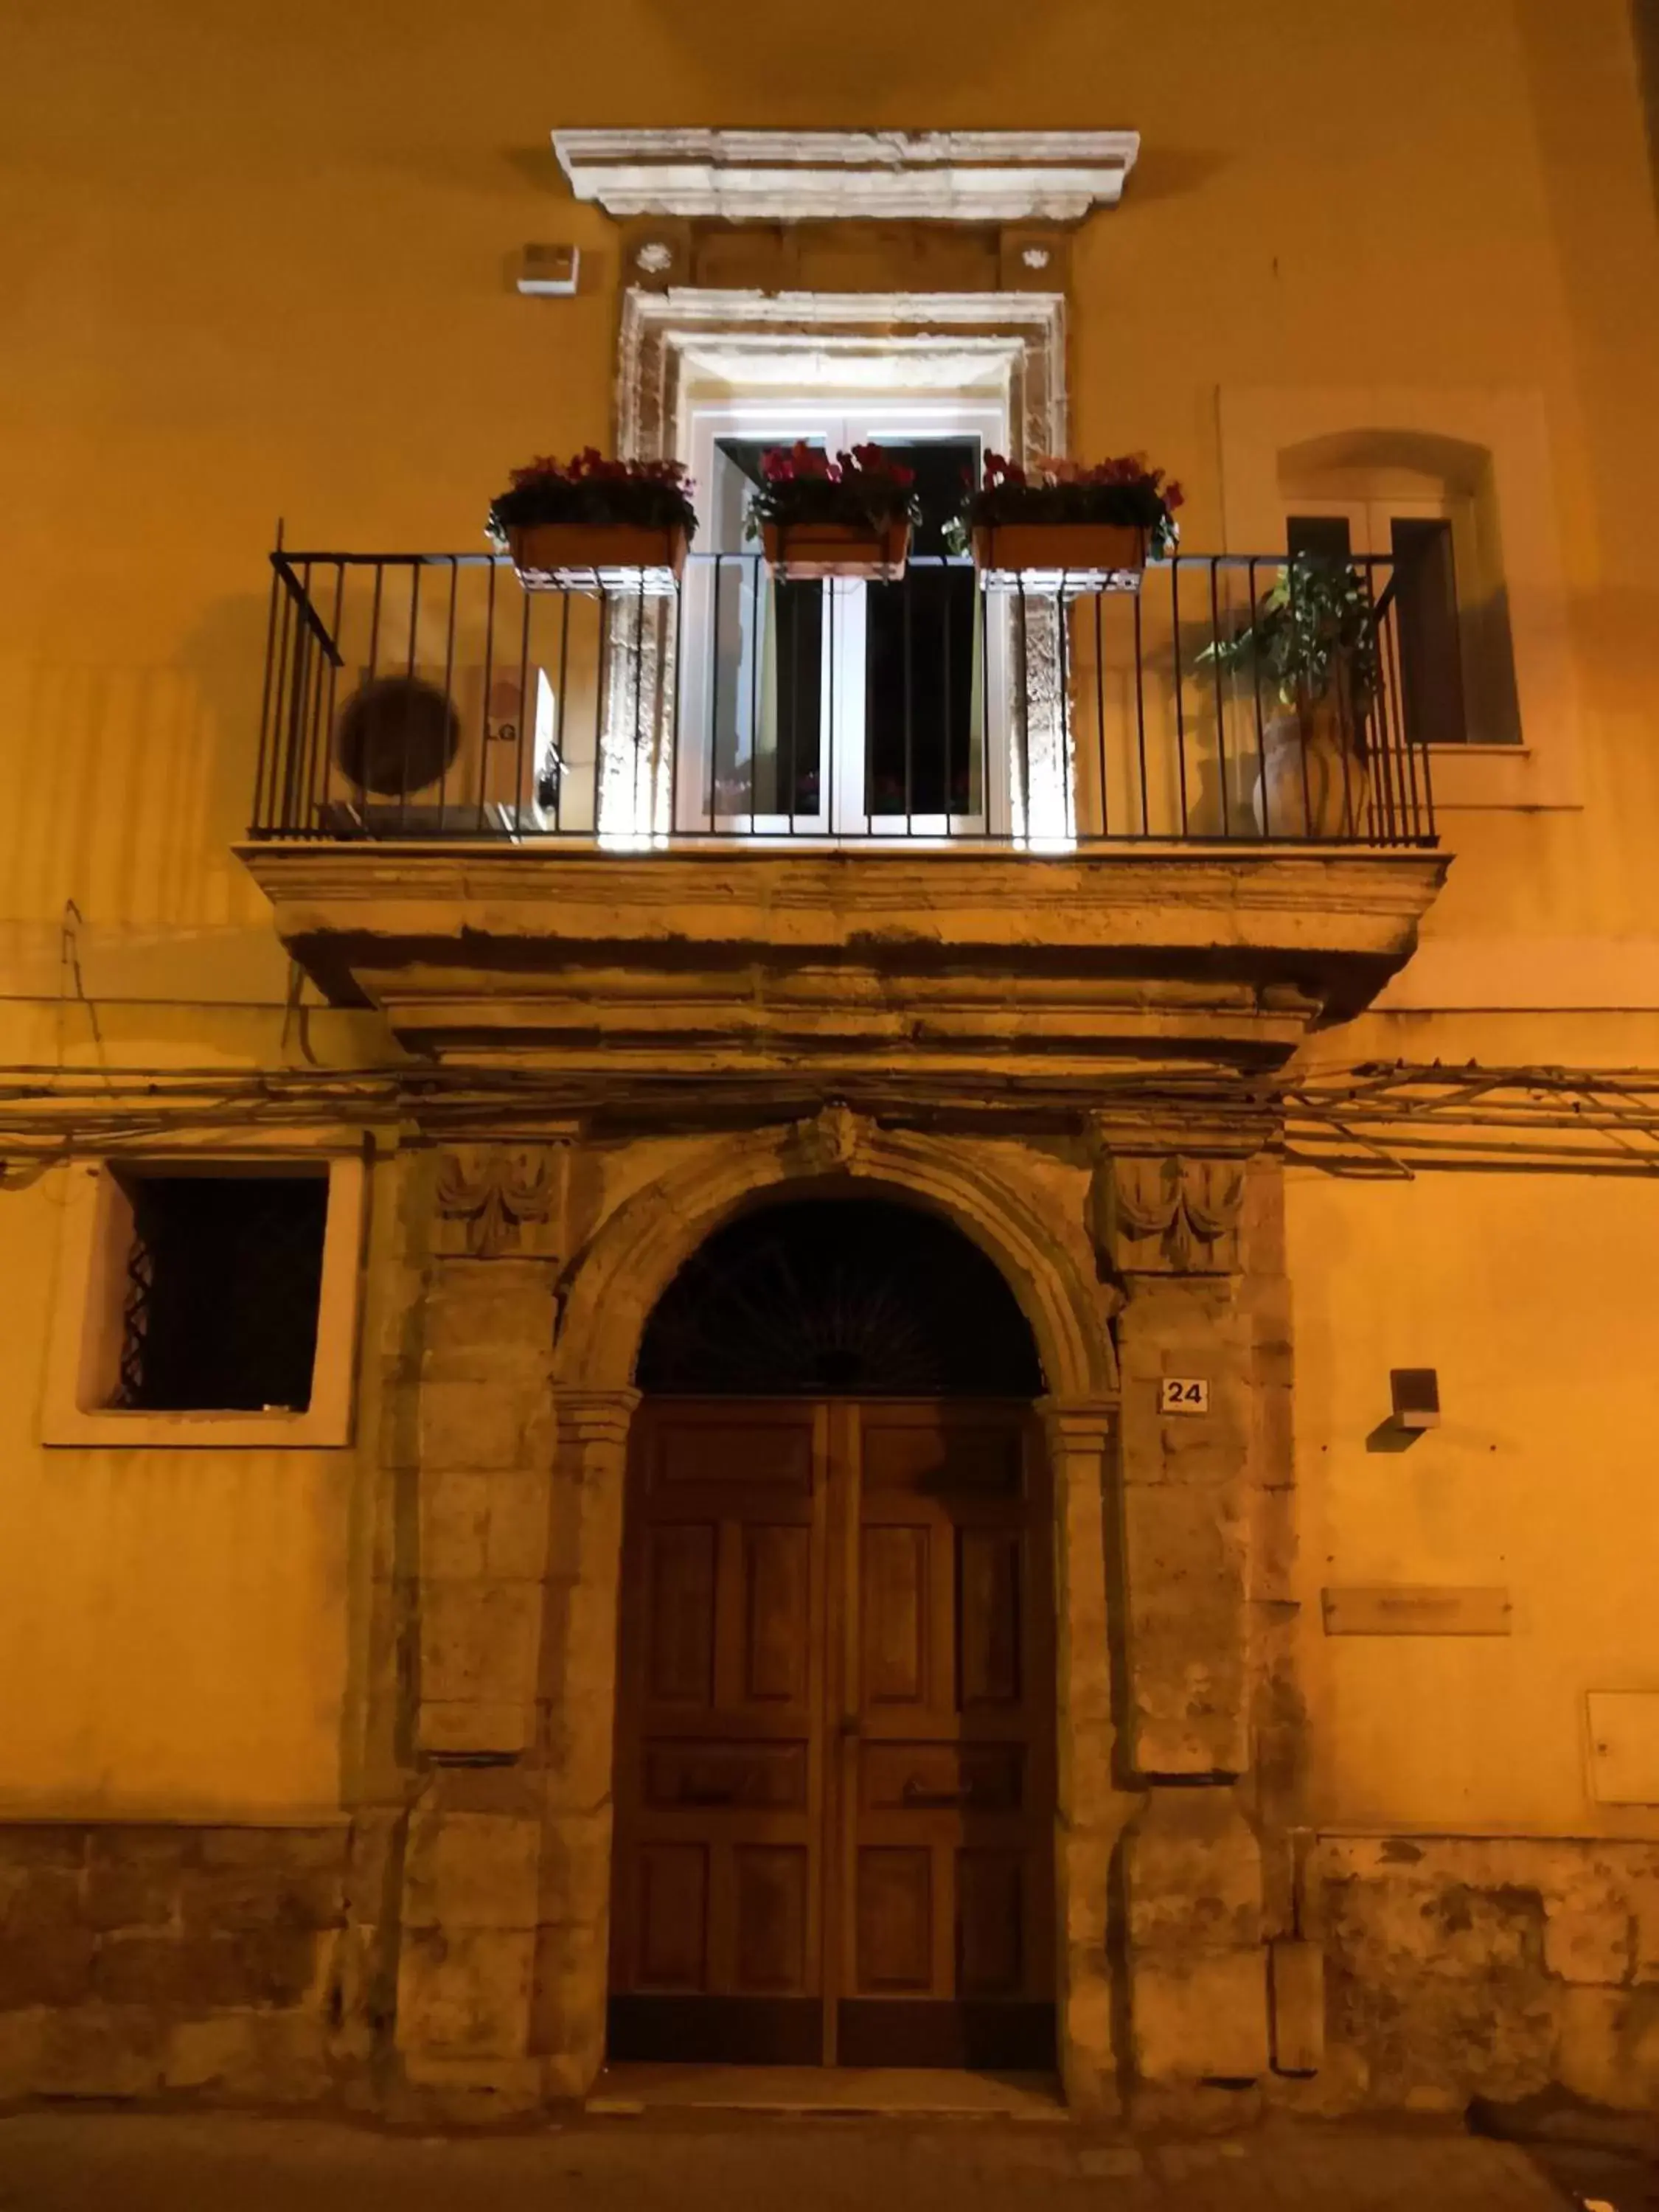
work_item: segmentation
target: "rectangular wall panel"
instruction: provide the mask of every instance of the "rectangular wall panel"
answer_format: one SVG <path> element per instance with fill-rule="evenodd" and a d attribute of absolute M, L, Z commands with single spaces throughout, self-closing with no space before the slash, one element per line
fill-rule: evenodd
<path fill-rule="evenodd" d="M 857 1854 L 856 1935 L 859 1985 L 866 1992 L 924 1990 L 930 1986 L 932 1948 L 932 1853 L 927 1847 L 866 1847 Z"/>
<path fill-rule="evenodd" d="M 733 1853 L 736 1929 L 735 1987 L 741 1994 L 795 1993 L 805 1989 L 810 1862 L 805 1847 L 743 1845 Z"/>
<path fill-rule="evenodd" d="M 716 1585 L 717 1532 L 713 1525 L 667 1523 L 653 1527 L 648 1535 L 647 1690 L 653 1702 L 707 1706 L 713 1696 Z"/>
<path fill-rule="evenodd" d="M 638 1856 L 637 1983 L 641 1989 L 684 1991 L 702 1990 L 707 1979 L 708 1850 L 701 1844 L 674 1844 L 658 1843 L 642 1846 Z"/>
<path fill-rule="evenodd" d="M 962 1706 L 1018 1704 L 1022 1690 L 1020 1540 L 1017 1534 L 965 1528 L 958 1532 L 958 1680 Z"/>
<path fill-rule="evenodd" d="M 872 1705 L 926 1702 L 928 1617 L 927 1579 L 927 1532 L 921 1528 L 869 1525 L 862 1532 L 861 1620 L 865 1700 Z"/>
<path fill-rule="evenodd" d="M 957 1951 L 957 1990 L 963 1997 L 1018 1996 L 1024 1981 L 1024 1856 L 1019 1852 L 970 1850 L 958 1852 L 956 1863 Z"/>
<path fill-rule="evenodd" d="M 811 1613 L 811 1528 L 805 1525 L 762 1525 L 747 1526 L 743 1536 L 745 1591 L 745 1686 L 750 1699 L 799 1703 L 807 1692 Z"/>

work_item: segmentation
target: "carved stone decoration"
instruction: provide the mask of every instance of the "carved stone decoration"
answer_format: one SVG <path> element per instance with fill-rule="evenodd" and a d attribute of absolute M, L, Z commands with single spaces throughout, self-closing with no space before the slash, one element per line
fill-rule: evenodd
<path fill-rule="evenodd" d="M 1244 1169 L 1238 1160 L 1169 1156 L 1151 1158 L 1103 1152 L 1098 1155 L 1089 1197 L 1090 1228 L 1101 1263 L 1113 1271 L 1211 1274 L 1233 1273 L 1239 1266 L 1238 1227 L 1245 1187 Z"/>
<path fill-rule="evenodd" d="M 840 1100 L 827 1103 L 816 1116 L 796 1123 L 791 1136 L 791 1166 L 799 1173 L 812 1176 L 856 1171 L 857 1158 L 866 1139 L 868 1122 Z"/>
<path fill-rule="evenodd" d="M 1062 222 L 1079 222 L 1095 205 L 1116 205 L 1139 153 L 1139 134 L 1127 131 L 969 131 L 933 132 L 590 128 L 555 131 L 554 148 L 578 200 L 595 201 L 614 216 L 665 215 L 739 222 L 853 219 L 1009 222 L 1037 218 Z"/>
<path fill-rule="evenodd" d="M 440 1157 L 436 1194 L 438 1212 L 434 1248 L 440 1253 L 479 1259 L 509 1257 L 557 1258 L 557 1148 L 543 1145 L 471 1144 L 450 1146 Z"/>

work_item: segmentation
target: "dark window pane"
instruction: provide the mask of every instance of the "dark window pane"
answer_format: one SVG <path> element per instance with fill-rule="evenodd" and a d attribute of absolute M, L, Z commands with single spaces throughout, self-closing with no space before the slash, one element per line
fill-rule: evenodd
<path fill-rule="evenodd" d="M 1451 527 L 1443 519 L 1395 518 L 1391 524 L 1395 592 L 1405 728 L 1408 743 L 1447 744 L 1465 742 L 1467 737 L 1461 645 Z"/>
<path fill-rule="evenodd" d="M 777 645 L 775 754 L 761 756 L 763 788 L 757 794 L 755 811 L 816 814 L 819 805 L 821 768 L 824 592 L 821 583 L 775 580 L 773 586 Z"/>
<path fill-rule="evenodd" d="M 1305 554 L 1319 560 L 1335 562 L 1347 561 L 1352 550 L 1350 524 L 1346 516 L 1340 515 L 1291 515 L 1287 523 L 1287 548 L 1291 556 Z"/>
<path fill-rule="evenodd" d="M 304 1410 L 309 1404 L 316 1342 L 328 1184 L 325 1176 L 227 1177 L 141 1176 L 130 1184 L 135 1236 L 129 1261 L 118 1403 L 155 1410 Z"/>
<path fill-rule="evenodd" d="M 975 439 L 939 439 L 886 447 L 915 472 L 922 518 L 913 532 L 912 551 L 918 557 L 902 584 L 871 586 L 866 599 L 866 809 L 870 815 L 975 813 L 983 804 L 973 744 L 976 599 L 972 569 L 942 565 L 944 525 L 960 507 L 964 486 L 978 471 L 979 444 Z"/>

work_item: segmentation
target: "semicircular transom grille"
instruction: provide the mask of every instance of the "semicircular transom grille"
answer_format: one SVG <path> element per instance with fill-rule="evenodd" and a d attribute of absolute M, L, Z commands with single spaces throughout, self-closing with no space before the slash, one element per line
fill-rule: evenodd
<path fill-rule="evenodd" d="M 671 1395 L 853 1396 L 1036 1396 L 1043 1383 L 1030 1329 L 1000 1271 L 976 1247 L 945 1222 L 901 1205 L 865 1200 L 792 1201 L 753 1212 L 716 1232 L 679 1271 L 652 1315 L 642 1343 L 636 1378 L 643 1389 Z"/>

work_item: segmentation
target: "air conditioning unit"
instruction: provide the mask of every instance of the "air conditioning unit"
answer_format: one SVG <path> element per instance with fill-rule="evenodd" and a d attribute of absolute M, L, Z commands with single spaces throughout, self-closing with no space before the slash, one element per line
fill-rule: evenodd
<path fill-rule="evenodd" d="M 483 833 L 516 836 L 547 834 L 557 827 L 560 769 L 556 694 L 544 668 L 473 663 L 446 668 L 417 663 L 412 667 L 356 671 L 355 683 L 337 697 L 325 814 L 335 830 L 374 834 L 450 836 Z"/>

